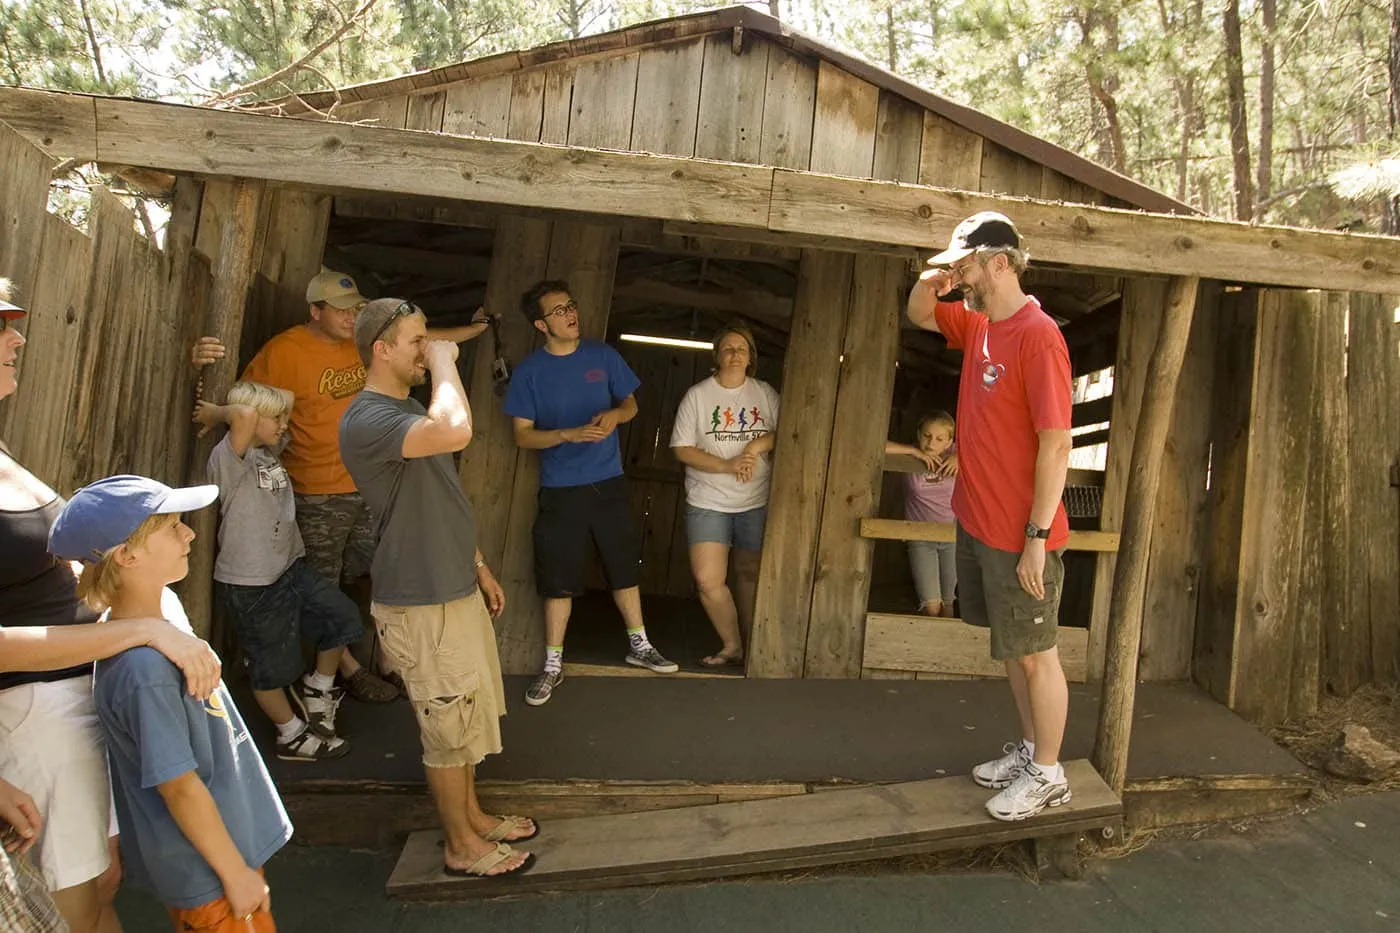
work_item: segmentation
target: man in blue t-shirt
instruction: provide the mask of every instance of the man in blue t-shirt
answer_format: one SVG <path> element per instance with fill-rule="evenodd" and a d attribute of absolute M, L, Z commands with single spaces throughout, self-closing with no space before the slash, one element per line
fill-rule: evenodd
<path fill-rule="evenodd" d="M 625 621 L 630 646 L 625 662 L 663 674 L 679 669 L 652 646 L 646 634 L 638 585 L 641 541 L 631 513 L 616 428 L 637 416 L 635 393 L 641 382 L 619 354 L 604 342 L 580 339 L 578 308 L 565 281 L 546 280 L 535 285 L 522 296 L 522 312 L 545 337 L 545 345 L 521 362 L 513 373 L 504 410 L 512 416 L 517 446 L 540 451 L 540 493 L 533 533 L 536 586 L 544 601 L 546 648 L 543 671 L 529 685 L 525 698 L 528 705 L 544 705 L 562 679 L 563 644 L 574 596 L 583 594 L 589 537 L 597 547 L 617 605 Z"/>

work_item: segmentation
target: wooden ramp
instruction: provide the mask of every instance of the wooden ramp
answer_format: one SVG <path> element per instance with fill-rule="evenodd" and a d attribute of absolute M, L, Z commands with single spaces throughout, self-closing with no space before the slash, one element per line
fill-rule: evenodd
<path fill-rule="evenodd" d="M 543 825 L 541 836 L 521 847 L 536 853 L 539 861 L 527 875 L 507 880 L 450 878 L 442 873 L 441 832 L 413 832 L 386 886 L 389 896 L 428 899 L 457 899 L 517 893 L 595 889 L 699 880 L 834 864 L 1056 836 L 1121 826 L 1122 804 L 1087 761 L 1076 760 L 1065 765 L 1073 791 L 1073 802 L 1020 823 L 1000 823 L 987 815 L 983 806 L 993 792 L 978 786 L 967 776 L 826 791 L 787 797 L 677 809 L 557 820 Z"/>

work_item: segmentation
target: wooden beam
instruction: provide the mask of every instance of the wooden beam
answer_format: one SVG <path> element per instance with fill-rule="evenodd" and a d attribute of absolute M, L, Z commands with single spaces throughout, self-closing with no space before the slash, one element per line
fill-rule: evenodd
<path fill-rule="evenodd" d="M 947 523 L 936 523 L 877 518 L 865 518 L 860 521 L 860 533 L 863 538 L 904 541 L 926 541 L 951 543 L 956 540 L 955 525 Z M 1120 534 L 1111 532 L 1077 531 L 1071 530 L 1067 550 L 1108 553 L 1117 552 L 1120 546 Z"/>
<path fill-rule="evenodd" d="M 1005 662 L 993 660 L 990 651 L 990 630 L 957 619 L 905 614 L 870 613 L 865 616 L 863 663 L 869 669 L 994 678 L 1005 678 Z M 1058 644 L 1062 666 L 1070 683 L 1085 682 L 1088 633 L 1084 628 L 1060 627 Z"/>
<path fill-rule="evenodd" d="M 97 115 L 93 143 L 79 130 L 55 141 L 70 144 L 58 156 L 96 152 L 101 160 L 177 172 L 229 175 L 346 190 L 379 190 L 512 205 L 731 226 L 765 234 L 826 238 L 834 242 L 930 248 L 945 246 L 949 231 L 971 212 L 988 209 L 1006 212 L 1016 220 L 1038 260 L 1122 272 L 1192 275 L 1222 280 L 1387 293 L 1400 291 L 1400 241 L 1389 237 L 1307 230 L 980 194 L 892 182 L 819 175 L 807 171 L 499 140 L 459 138 L 406 130 L 286 119 L 152 102 L 69 95 L 91 101 Z M 0 119 L 59 105 L 53 92 L 0 87 Z M 785 139 L 776 151 L 801 141 Z"/>
<path fill-rule="evenodd" d="M 615 297 L 638 302 L 673 306 L 731 314 L 743 312 L 764 318 L 789 319 L 792 313 L 792 300 L 759 290 L 715 292 L 686 287 L 649 279 L 634 278 L 615 287 Z"/>
<path fill-rule="evenodd" d="M 1098 730 L 1094 755 L 1096 766 L 1114 792 L 1121 794 L 1125 782 L 1142 624 L 1142 613 L 1153 514 L 1166 435 L 1171 422 L 1178 381 L 1194 314 L 1199 279 L 1175 278 L 1170 281 L 1161 328 L 1149 366 L 1127 487 L 1121 546 L 1115 568 Z"/>
<path fill-rule="evenodd" d="M 1072 409 L 1072 427 L 1078 427 L 1109 422 L 1113 406 L 1112 394 L 1100 398 L 1075 404 Z"/>

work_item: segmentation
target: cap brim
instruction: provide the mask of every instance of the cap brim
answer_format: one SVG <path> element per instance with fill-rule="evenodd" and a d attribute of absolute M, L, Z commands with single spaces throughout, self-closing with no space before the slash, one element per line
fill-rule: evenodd
<path fill-rule="evenodd" d="M 14 319 L 25 316 L 27 312 L 24 308 L 4 300 L 0 300 L 0 318 L 8 319 Z"/>
<path fill-rule="evenodd" d="M 368 303 L 368 300 L 357 292 L 352 294 L 336 296 L 337 297 L 324 299 L 324 302 L 340 310 L 346 310 L 363 305 Z"/>
<path fill-rule="evenodd" d="M 947 249 L 926 261 L 930 265 L 948 265 L 974 253 L 976 248 L 959 247 Z"/>
<path fill-rule="evenodd" d="M 201 485 L 189 487 L 174 488 L 164 499 L 157 510 L 157 514 L 167 514 L 191 512 L 207 507 L 217 499 L 219 491 L 218 485 Z"/>

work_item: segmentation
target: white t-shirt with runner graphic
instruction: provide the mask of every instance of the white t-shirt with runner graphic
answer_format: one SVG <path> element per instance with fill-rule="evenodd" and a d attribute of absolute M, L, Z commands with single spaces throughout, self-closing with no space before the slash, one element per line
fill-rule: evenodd
<path fill-rule="evenodd" d="M 694 447 L 725 460 L 740 455 L 749 442 L 776 429 L 779 405 L 779 394 L 766 382 L 749 377 L 737 388 L 725 388 L 712 376 L 693 386 L 682 399 L 677 411 L 670 443 L 671 447 Z M 728 513 L 747 511 L 767 505 L 771 464 L 771 453 L 760 457 L 752 479 L 743 484 L 732 474 L 710 473 L 686 467 L 685 484 L 688 505 Z"/>

